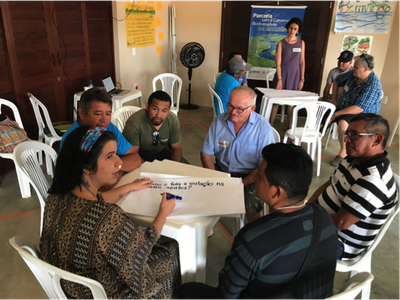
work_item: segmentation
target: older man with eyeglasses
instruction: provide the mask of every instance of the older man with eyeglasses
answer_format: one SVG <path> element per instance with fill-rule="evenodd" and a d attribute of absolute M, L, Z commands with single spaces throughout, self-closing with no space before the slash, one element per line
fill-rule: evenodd
<path fill-rule="evenodd" d="M 371 246 L 383 224 L 396 206 L 398 193 L 390 163 L 385 148 L 389 132 L 389 125 L 386 119 L 376 114 L 368 113 L 360 113 L 353 118 L 344 134 L 344 140 L 348 156 L 342 161 L 330 179 L 314 192 L 308 202 L 313 203 L 317 202 L 325 208 L 331 216 L 333 222 L 338 230 L 338 238 L 337 259 L 344 260 L 351 260 L 356 258 Z"/>
<path fill-rule="evenodd" d="M 380 110 L 381 100 L 383 94 L 381 84 L 378 77 L 373 71 L 375 65 L 375 61 L 373 56 L 367 54 L 363 54 L 354 58 L 355 60 L 352 72 L 347 72 L 341 75 L 337 76 L 333 84 L 332 97 L 332 103 L 336 105 L 336 111 L 330 122 L 338 123 L 338 138 L 340 145 L 340 150 L 337 156 L 331 161 L 331 165 L 337 167 L 341 161 L 346 155 L 346 149 L 343 137 L 343 133 L 347 130 L 350 121 L 355 115 L 362 112 L 367 113 L 373 113 L 378 114 Z M 338 88 L 343 86 L 343 94 L 338 101 Z"/>
<path fill-rule="evenodd" d="M 262 159 L 262 149 L 267 145 L 277 142 L 274 135 L 272 128 L 266 119 L 260 115 L 254 112 L 255 108 L 256 94 L 251 88 L 244 86 L 234 87 L 229 96 L 229 101 L 227 104 L 228 111 L 221 114 L 214 118 L 204 142 L 201 152 L 201 159 L 203 167 L 230 173 L 232 177 L 241 177 L 245 191 L 245 197 L 246 215 L 249 223 L 262 216 L 263 202 L 256 197 L 254 184 L 257 177 L 257 169 Z M 216 160 L 215 165 L 212 159 L 213 153 Z"/>
<path fill-rule="evenodd" d="M 143 160 L 151 162 L 155 160 L 162 160 L 167 159 L 179 162 L 188 163 L 182 156 L 182 151 L 180 127 L 179 121 L 176 115 L 170 111 L 171 102 L 171 98 L 165 91 L 155 91 L 150 95 L 145 109 L 140 110 L 133 114 L 127 121 L 123 133 L 124 137 L 132 144 L 135 153 L 138 153 Z"/>

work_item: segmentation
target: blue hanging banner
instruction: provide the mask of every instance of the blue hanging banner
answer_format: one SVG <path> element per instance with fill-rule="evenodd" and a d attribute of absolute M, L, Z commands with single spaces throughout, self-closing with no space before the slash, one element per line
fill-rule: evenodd
<path fill-rule="evenodd" d="M 275 71 L 276 65 L 275 57 L 276 55 L 276 44 L 287 36 L 287 30 L 285 26 L 290 19 L 294 17 L 300 18 L 303 22 L 306 6 L 252 6 L 249 40 L 247 63 L 248 62 L 254 67 L 250 70 L 248 78 L 251 79 L 265 80 L 267 72 L 271 71 Z M 298 35 L 300 38 L 301 34 Z"/>

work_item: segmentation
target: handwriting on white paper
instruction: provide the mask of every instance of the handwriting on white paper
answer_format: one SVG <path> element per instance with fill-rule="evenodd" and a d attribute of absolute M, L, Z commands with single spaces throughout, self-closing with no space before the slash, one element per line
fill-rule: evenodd
<path fill-rule="evenodd" d="M 220 182 L 200 181 L 178 182 L 170 181 L 172 182 L 164 183 L 165 184 L 159 183 L 152 183 L 150 189 L 158 189 L 177 190 L 189 190 L 195 186 L 206 188 L 208 187 L 217 186 L 224 187 L 224 182 Z"/>

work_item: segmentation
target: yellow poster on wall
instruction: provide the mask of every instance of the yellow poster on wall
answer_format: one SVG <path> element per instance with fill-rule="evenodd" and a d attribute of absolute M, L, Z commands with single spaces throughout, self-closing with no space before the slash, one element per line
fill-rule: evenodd
<path fill-rule="evenodd" d="M 134 48 L 155 45 L 156 40 L 155 5 L 133 3 L 131 2 L 126 2 L 125 5 L 126 22 L 126 26 L 127 48 Z"/>

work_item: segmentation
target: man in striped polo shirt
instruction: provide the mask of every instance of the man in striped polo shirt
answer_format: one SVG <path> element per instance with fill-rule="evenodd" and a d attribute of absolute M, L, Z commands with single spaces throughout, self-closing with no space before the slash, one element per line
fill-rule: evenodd
<path fill-rule="evenodd" d="M 309 202 L 316 202 L 323 206 L 330 214 L 333 221 L 338 230 L 338 241 L 337 258 L 341 260 L 350 260 L 355 258 L 370 247 L 380 229 L 396 205 L 398 193 L 390 163 L 387 157 L 387 152 L 384 150 L 389 133 L 389 126 L 387 120 L 381 116 L 371 113 L 362 113 L 355 116 L 350 122 L 348 129 L 344 132 L 346 149 L 348 155 L 339 165 L 330 179 L 315 191 Z"/>

